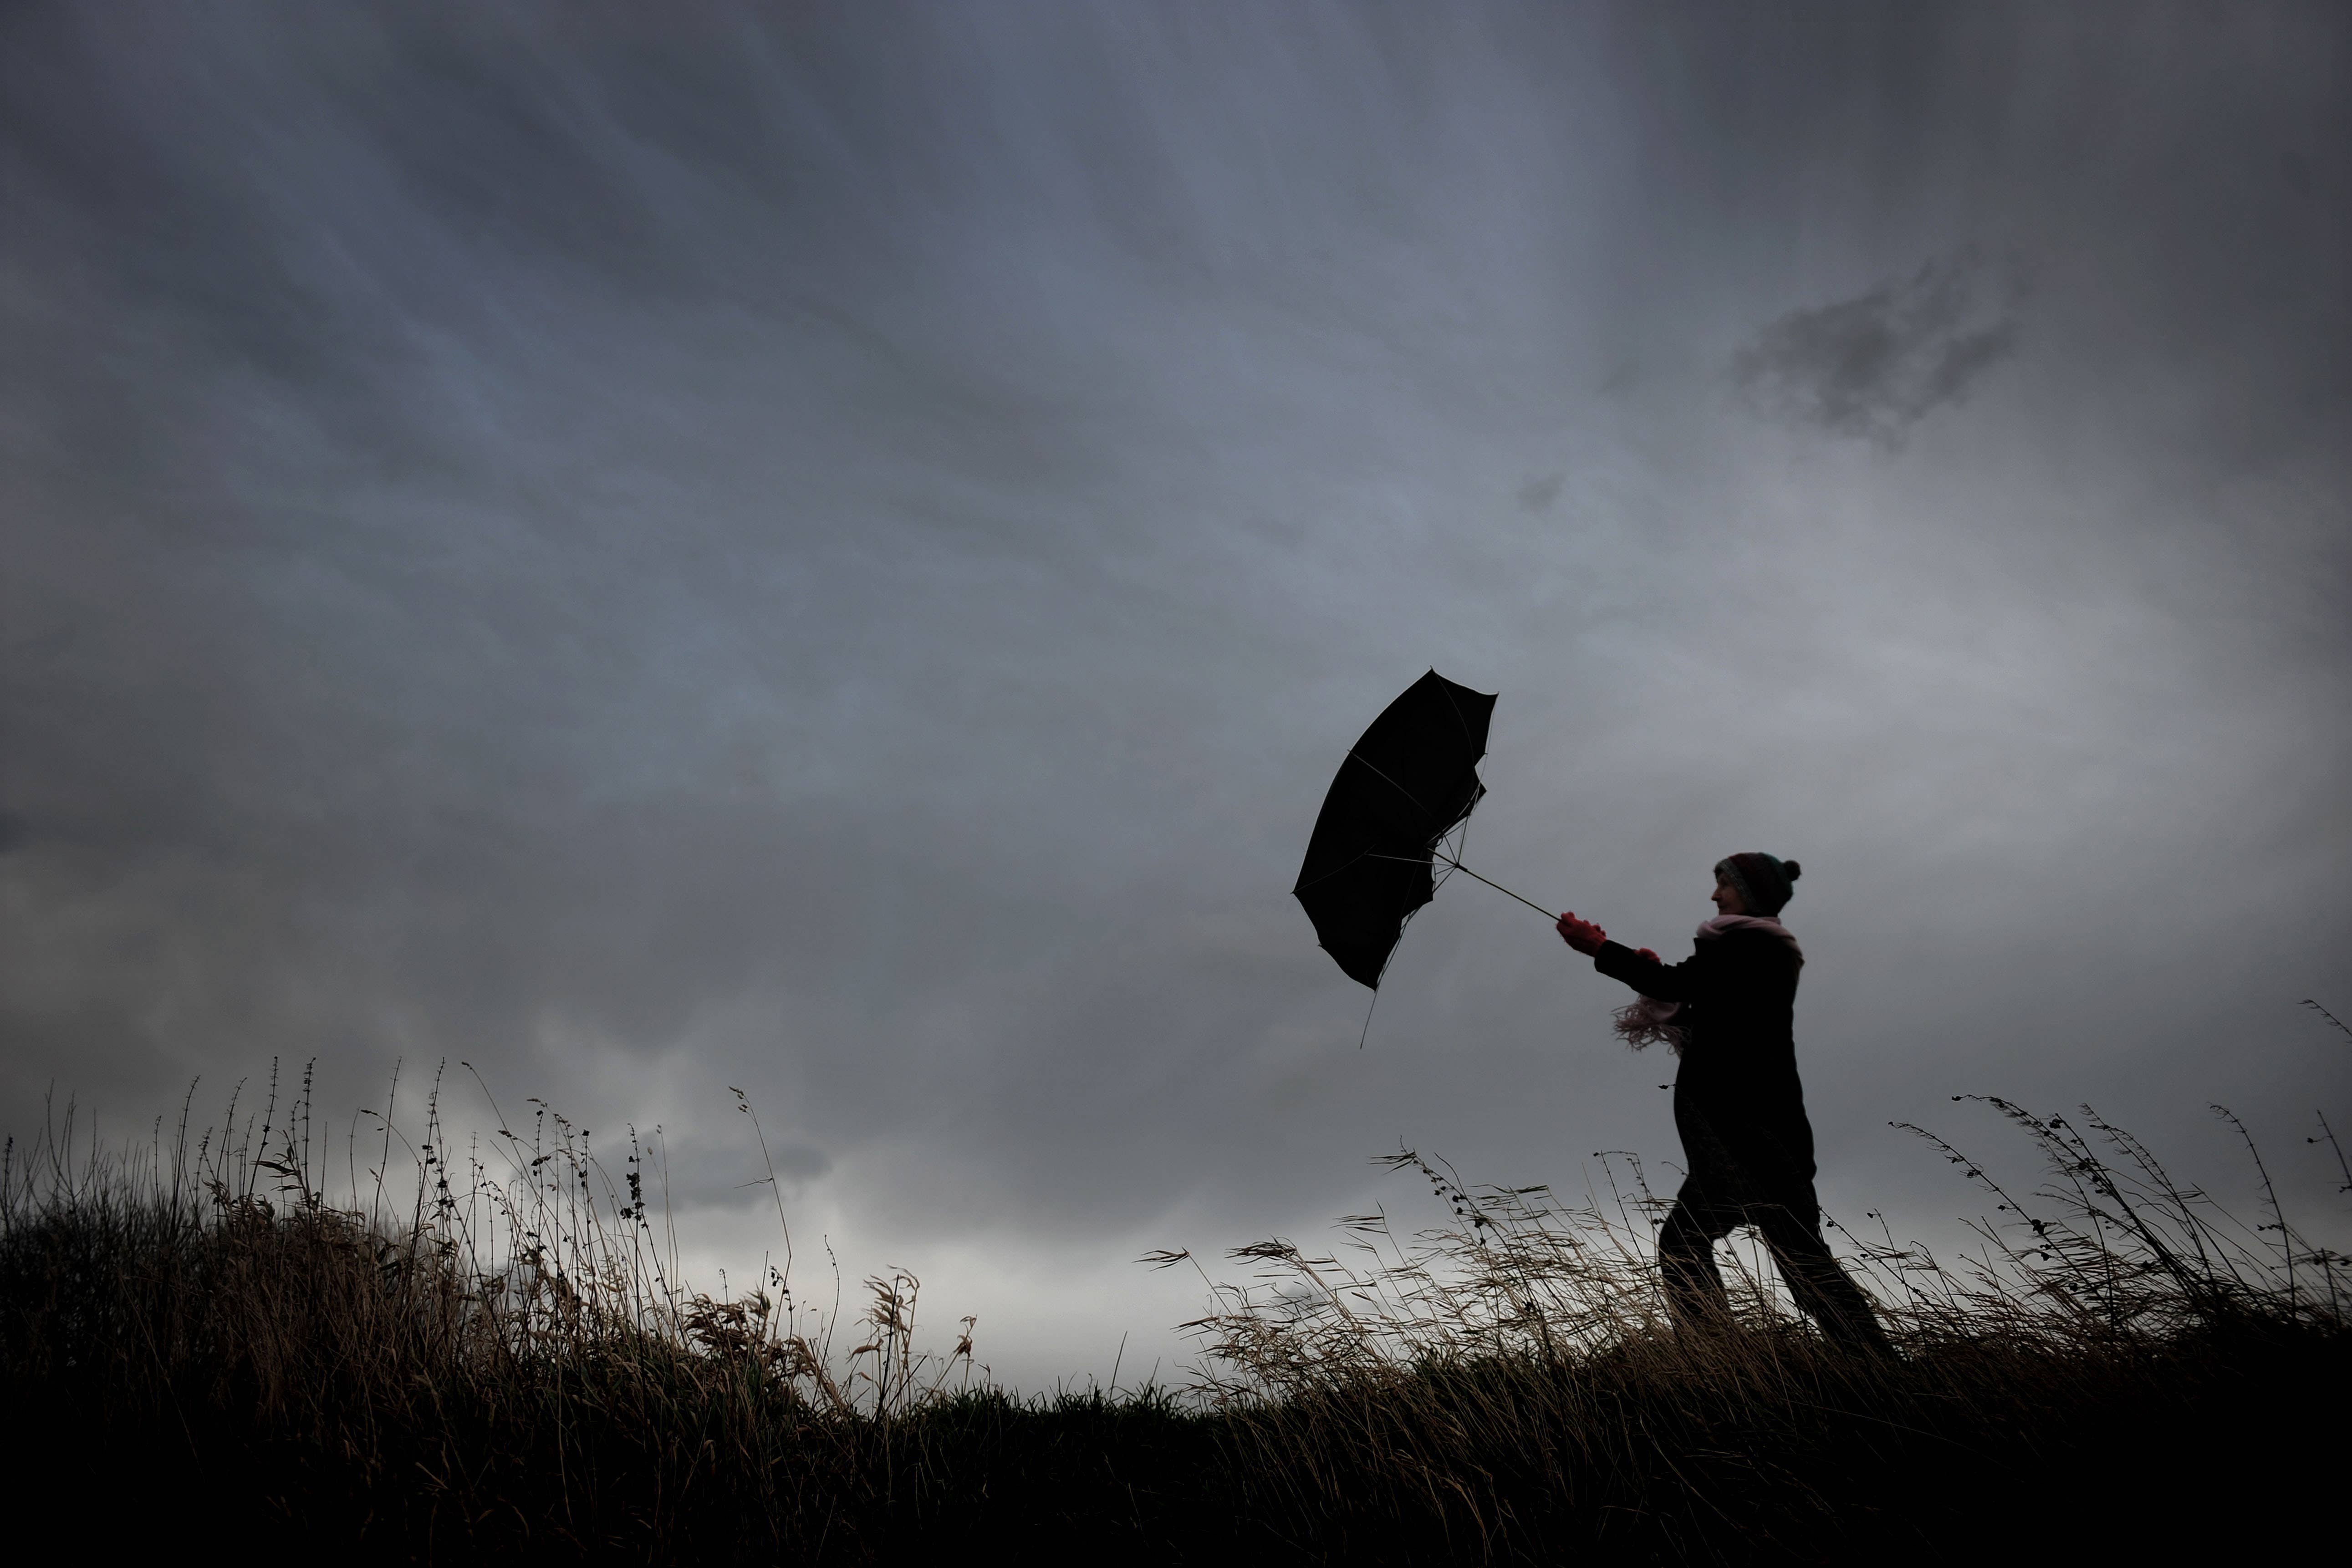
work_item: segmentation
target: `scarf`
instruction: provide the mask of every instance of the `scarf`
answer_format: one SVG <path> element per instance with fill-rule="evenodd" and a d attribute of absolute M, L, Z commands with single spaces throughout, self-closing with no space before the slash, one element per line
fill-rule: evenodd
<path fill-rule="evenodd" d="M 1613 1014 L 1613 1031 L 1636 1051 L 1662 1042 L 1679 1057 L 1687 1040 L 1686 1027 L 1676 1022 L 1686 1005 L 1639 995 Z M 1754 929 L 1768 931 L 1789 947 L 1801 966 L 1804 958 L 1801 945 L 1776 917 L 1724 914 L 1701 923 L 1695 933 L 1696 942 L 1712 941 L 1731 931 Z"/>

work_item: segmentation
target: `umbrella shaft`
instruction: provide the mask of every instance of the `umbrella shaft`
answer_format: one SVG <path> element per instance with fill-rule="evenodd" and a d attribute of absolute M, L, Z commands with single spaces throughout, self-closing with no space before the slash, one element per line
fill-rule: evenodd
<path fill-rule="evenodd" d="M 1440 856 L 1451 867 L 1512 898 L 1544 915 L 1547 920 L 1558 920 L 1557 914 L 1518 894 L 1478 874 L 1451 857 Z"/>

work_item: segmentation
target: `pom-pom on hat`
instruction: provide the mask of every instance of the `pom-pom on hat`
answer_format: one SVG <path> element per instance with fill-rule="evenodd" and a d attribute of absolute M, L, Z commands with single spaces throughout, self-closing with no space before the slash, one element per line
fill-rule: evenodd
<path fill-rule="evenodd" d="M 1792 896 L 1792 885 L 1801 874 L 1800 863 L 1759 852 L 1738 853 L 1717 863 L 1713 871 L 1719 881 L 1728 885 L 1738 892 L 1749 915 L 1776 916 Z"/>

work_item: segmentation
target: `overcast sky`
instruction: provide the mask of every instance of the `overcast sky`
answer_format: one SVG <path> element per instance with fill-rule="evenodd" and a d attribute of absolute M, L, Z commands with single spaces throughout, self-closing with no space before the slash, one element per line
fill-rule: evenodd
<path fill-rule="evenodd" d="M 1723 854 L 1762 848 L 1806 867 L 1787 919 L 1810 952 L 1797 1027 L 1828 1205 L 1932 1226 L 1979 1205 L 1895 1119 L 2003 1144 L 1958 1092 L 2100 1108 L 2221 1191 L 2244 1184 L 2210 1100 L 2243 1113 L 2308 1221 L 2330 1212 L 2312 1111 L 2352 1121 L 2352 1044 L 2297 1003 L 2352 1012 L 2352 17 L 2340 5 L 205 5 L 117 2 L 0 15 L 0 328 L 2 1123 L 25 1131 L 52 1084 L 133 1133 L 201 1078 L 200 1108 L 276 1057 L 320 1059 L 322 1107 L 347 1111 L 449 1057 L 598 1129 L 664 1126 L 696 1255 L 745 1273 L 774 1226 L 726 1085 L 744 1088 L 785 1148 L 788 1210 L 856 1273 L 912 1265 L 939 1319 L 978 1311 L 982 1357 L 1029 1386 L 1169 1356 L 1200 1284 L 1132 1264 L 1146 1247 L 1224 1247 L 1417 1194 L 1365 1161 L 1404 1142 L 1489 1181 L 1582 1187 L 1595 1149 L 1676 1159 L 1661 1056 L 1629 1056 L 1607 1031 L 1622 994 L 1517 904 L 1458 879 L 1411 927 L 1371 1021 L 1288 895 L 1325 785 L 1356 733 L 1423 669 L 1500 696 L 1468 859 L 1488 876 L 1679 957 Z"/>

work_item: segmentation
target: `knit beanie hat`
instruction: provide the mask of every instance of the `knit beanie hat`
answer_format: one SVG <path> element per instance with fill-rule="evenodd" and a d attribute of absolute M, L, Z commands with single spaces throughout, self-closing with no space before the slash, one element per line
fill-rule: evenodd
<path fill-rule="evenodd" d="M 1759 852 L 1738 853 L 1717 863 L 1713 870 L 1719 882 L 1729 885 L 1739 894 L 1748 914 L 1761 916 L 1776 916 L 1792 896 L 1792 885 L 1801 873 L 1798 861 L 1784 860 Z"/>

